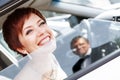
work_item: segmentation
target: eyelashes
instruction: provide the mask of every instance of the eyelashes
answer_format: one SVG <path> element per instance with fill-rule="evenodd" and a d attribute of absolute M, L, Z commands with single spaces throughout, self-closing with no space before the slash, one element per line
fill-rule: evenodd
<path fill-rule="evenodd" d="M 43 20 L 40 24 L 39 22 L 39 27 L 42 25 L 46 24 L 45 20 L 44 22 Z"/>
<path fill-rule="evenodd" d="M 32 31 L 32 29 L 30 30 L 28 30 L 25 35 L 29 35 Z"/>
<path fill-rule="evenodd" d="M 34 30 L 34 26 L 30 26 L 30 28 L 28 28 L 28 31 L 27 29 L 25 35 L 27 35 L 31 34 Z M 45 24 L 47 23 L 45 21 L 41 21 L 43 22 L 39 22 L 38 25 L 37 23 L 38 27 L 41 27 Z M 32 27 L 33 27 L 33 28 L 32 29 Z"/>

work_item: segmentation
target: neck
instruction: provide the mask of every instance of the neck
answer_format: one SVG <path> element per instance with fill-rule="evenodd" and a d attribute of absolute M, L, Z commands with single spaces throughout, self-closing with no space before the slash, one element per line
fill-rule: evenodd
<path fill-rule="evenodd" d="M 79 57 L 84 57 L 91 54 L 92 50 L 90 47 L 87 52 L 85 52 L 87 53 L 83 55 L 79 55 Z"/>
<path fill-rule="evenodd" d="M 41 71 L 43 72 L 43 71 L 46 71 L 47 69 L 51 69 L 51 63 L 53 63 L 52 55 L 54 54 L 45 51 L 47 51 L 41 50 L 41 48 L 33 52 L 30 55 L 31 56 L 31 59 L 29 60 L 28 64 L 30 64 L 30 65 L 32 68 L 35 69 L 35 71 L 37 71 L 39 74 Z M 40 68 L 42 68 L 40 69 Z M 42 71 L 42 70 L 44 70 Z M 45 67 L 46 67 L 46 68 Z M 46 70 L 45 70 L 46 69 Z"/>
<path fill-rule="evenodd" d="M 86 55 L 90 55 L 92 50 L 93 49 L 89 48 L 86 54 Z"/>

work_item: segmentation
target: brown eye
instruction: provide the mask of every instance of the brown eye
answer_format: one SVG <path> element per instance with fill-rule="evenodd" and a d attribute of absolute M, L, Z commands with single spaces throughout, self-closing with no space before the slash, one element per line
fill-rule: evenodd
<path fill-rule="evenodd" d="M 45 24 L 47 22 L 43 22 L 40 24 Z"/>
<path fill-rule="evenodd" d="M 45 23 L 44 21 L 40 23 L 39 26 L 40 28 L 40 26 L 45 24 L 46 22 Z"/>
<path fill-rule="evenodd" d="M 29 35 L 32 31 L 33 30 L 28 30 L 26 33 L 26 35 Z"/>

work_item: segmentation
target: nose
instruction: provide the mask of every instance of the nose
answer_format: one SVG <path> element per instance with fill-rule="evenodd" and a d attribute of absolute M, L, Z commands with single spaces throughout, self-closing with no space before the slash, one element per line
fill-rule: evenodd
<path fill-rule="evenodd" d="M 45 33 L 45 29 L 38 29 L 37 27 L 36 32 L 37 36 L 40 36 L 44 34 Z"/>
<path fill-rule="evenodd" d="M 77 49 L 80 49 L 82 47 L 79 45 L 77 45 Z"/>

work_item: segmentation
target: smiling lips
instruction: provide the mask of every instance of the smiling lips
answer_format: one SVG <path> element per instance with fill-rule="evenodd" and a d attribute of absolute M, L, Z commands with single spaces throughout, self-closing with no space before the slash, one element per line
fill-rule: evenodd
<path fill-rule="evenodd" d="M 50 41 L 50 37 L 48 36 L 46 36 L 46 37 L 42 39 L 39 43 L 39 46 L 41 46 L 48 43 Z"/>

